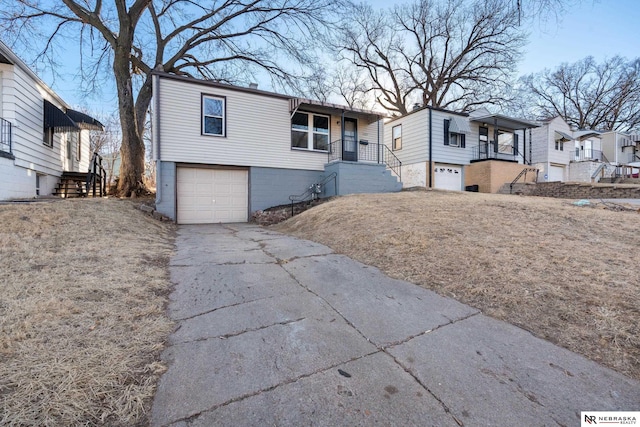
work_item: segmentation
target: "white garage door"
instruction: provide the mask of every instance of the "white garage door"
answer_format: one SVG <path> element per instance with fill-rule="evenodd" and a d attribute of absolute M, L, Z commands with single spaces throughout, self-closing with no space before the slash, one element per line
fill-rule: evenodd
<path fill-rule="evenodd" d="M 435 189 L 462 191 L 462 166 L 457 166 L 441 164 L 436 164 L 434 172 L 434 185 Z"/>
<path fill-rule="evenodd" d="M 248 218 L 248 170 L 221 169 L 191 168 L 177 168 L 177 223 L 184 224 L 246 222 Z"/>
<path fill-rule="evenodd" d="M 562 167 L 554 166 L 550 166 L 549 170 L 548 179 L 549 182 L 558 181 L 564 181 L 564 168 Z"/>

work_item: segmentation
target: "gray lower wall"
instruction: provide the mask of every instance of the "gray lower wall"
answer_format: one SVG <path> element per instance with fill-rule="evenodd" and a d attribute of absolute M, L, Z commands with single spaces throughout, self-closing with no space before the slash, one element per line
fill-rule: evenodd
<path fill-rule="evenodd" d="M 336 188 L 339 195 L 358 193 L 392 192 L 401 190 L 402 185 L 384 165 L 343 162 L 337 162 L 326 165 L 325 171 L 287 169 L 256 167 L 249 167 L 249 213 L 290 203 L 289 195 L 302 195 L 312 184 L 321 182 L 323 178 L 335 172 L 337 173 L 336 181 L 329 181 L 322 190 L 321 197 L 326 197 L 336 195 Z M 156 211 L 174 220 L 177 216 L 176 207 L 176 162 L 157 161 L 157 176 Z"/>
<path fill-rule="evenodd" d="M 321 181 L 324 175 L 323 171 L 285 169 L 274 168 L 250 167 L 249 174 L 250 189 L 249 212 L 253 212 L 271 207 L 290 203 L 289 195 L 301 195 L 313 184 Z"/>
<path fill-rule="evenodd" d="M 156 165 L 156 182 L 157 186 L 156 191 L 156 210 L 162 214 L 176 221 L 176 163 L 170 162 L 158 161 Z"/>
<path fill-rule="evenodd" d="M 319 182 L 324 175 L 323 171 L 300 170 L 252 167 L 249 170 L 249 213 L 271 207 L 290 203 L 289 196 L 302 194 L 314 183 Z M 170 162 L 158 161 L 156 166 L 157 175 L 156 211 L 174 220 L 177 216 L 176 207 L 176 162 Z"/>
<path fill-rule="evenodd" d="M 335 172 L 337 175 L 337 191 L 338 195 L 354 194 L 361 193 L 380 193 L 401 191 L 402 185 L 394 175 L 382 164 L 374 164 L 347 162 L 335 162 L 325 165 L 325 174 L 328 175 Z"/>

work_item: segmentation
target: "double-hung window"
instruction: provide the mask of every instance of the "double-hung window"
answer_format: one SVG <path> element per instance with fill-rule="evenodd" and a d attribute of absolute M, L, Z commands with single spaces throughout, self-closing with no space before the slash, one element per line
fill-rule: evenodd
<path fill-rule="evenodd" d="M 329 146 L 329 125 L 330 117 L 328 116 L 303 112 L 296 112 L 292 118 L 291 137 L 291 144 L 292 148 L 301 149 L 305 149 L 315 151 L 327 151 Z"/>
<path fill-rule="evenodd" d="M 444 119 L 444 145 L 455 147 L 466 148 L 466 135 L 463 133 L 451 132 L 450 128 L 451 126 L 451 121 L 448 119 Z"/>
<path fill-rule="evenodd" d="M 223 97 L 208 95 L 202 95 L 202 135 L 221 136 L 226 136 L 226 99 Z"/>
<path fill-rule="evenodd" d="M 397 125 L 392 128 L 392 147 L 393 151 L 402 149 L 402 127 L 401 125 Z"/>

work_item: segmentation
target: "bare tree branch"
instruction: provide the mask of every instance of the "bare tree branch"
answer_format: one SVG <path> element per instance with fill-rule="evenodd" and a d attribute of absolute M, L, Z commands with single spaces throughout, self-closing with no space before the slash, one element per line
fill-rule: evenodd
<path fill-rule="evenodd" d="M 640 127 L 640 57 L 630 61 L 618 56 L 615 56 L 598 64 L 591 56 L 572 64 L 564 63 L 554 70 L 548 70 L 522 77 L 520 81 L 521 89 L 533 107 L 531 113 L 542 117 L 561 116 L 571 125 L 580 129 L 591 129 L 629 131 L 636 130 Z"/>

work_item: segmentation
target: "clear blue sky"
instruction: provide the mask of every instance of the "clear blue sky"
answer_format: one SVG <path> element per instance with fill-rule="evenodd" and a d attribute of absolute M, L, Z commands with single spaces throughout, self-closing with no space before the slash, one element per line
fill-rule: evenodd
<path fill-rule="evenodd" d="M 640 57 L 640 0 L 582 0 L 556 21 L 552 19 L 543 24 L 535 24 L 531 26 L 530 42 L 525 51 L 524 59 L 520 65 L 520 73 L 525 74 L 540 71 L 545 68 L 552 68 L 563 62 L 574 62 L 590 55 L 599 61 L 619 54 L 628 58 Z"/>
<path fill-rule="evenodd" d="M 582 0 L 571 6 L 567 12 L 559 16 L 556 20 L 552 18 L 542 23 L 529 24 L 530 41 L 525 50 L 524 58 L 519 68 L 521 74 L 537 72 L 547 68 L 553 68 L 564 62 L 574 62 L 590 55 L 599 61 L 617 54 L 630 58 L 640 57 L 640 0 Z M 86 108 L 94 114 L 108 114 L 116 109 L 115 93 L 106 89 L 98 99 L 82 98 L 75 89 L 78 85 L 75 81 L 77 70 L 77 63 L 73 59 L 75 52 L 70 48 L 66 69 L 58 70 L 62 77 L 53 81 L 52 75 L 44 70 L 37 70 L 40 77 L 74 107 Z M 373 0 L 374 4 L 389 5 L 388 0 Z M 264 82 L 260 84 L 261 88 L 269 89 Z"/>

